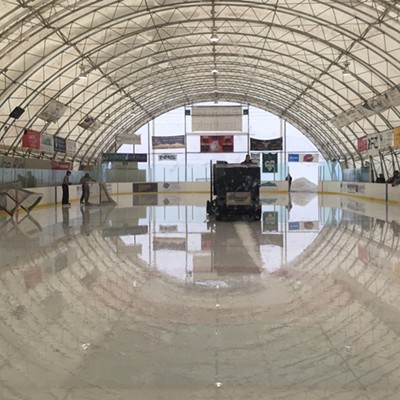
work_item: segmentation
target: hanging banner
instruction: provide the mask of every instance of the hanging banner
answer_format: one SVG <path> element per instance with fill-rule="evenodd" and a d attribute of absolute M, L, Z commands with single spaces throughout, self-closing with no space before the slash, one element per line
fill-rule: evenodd
<path fill-rule="evenodd" d="M 158 159 L 159 157 L 159 161 L 176 161 L 177 159 L 177 155 L 175 154 L 159 154 Z"/>
<path fill-rule="evenodd" d="M 317 163 L 319 159 L 319 154 L 317 153 L 308 153 L 304 154 L 301 154 L 300 156 L 300 160 L 301 162 L 312 163 Z"/>
<path fill-rule="evenodd" d="M 70 170 L 71 168 L 71 163 L 66 161 L 62 161 L 52 160 L 51 163 L 51 169 L 54 170 Z"/>
<path fill-rule="evenodd" d="M 233 135 L 225 135 L 221 136 L 201 136 L 200 139 L 201 144 L 200 147 L 200 153 L 216 153 L 233 152 L 234 148 L 234 139 Z"/>
<path fill-rule="evenodd" d="M 54 152 L 54 137 L 51 135 L 46 134 L 42 134 L 41 137 L 40 150 L 44 152 L 48 152 L 50 153 Z"/>
<path fill-rule="evenodd" d="M 40 147 L 40 132 L 28 129 L 26 129 L 23 135 L 22 140 L 22 147 L 25 148 L 39 149 Z"/>
<path fill-rule="evenodd" d="M 102 162 L 147 162 L 147 153 L 133 153 L 135 154 L 129 153 L 103 153 L 102 156 Z"/>
<path fill-rule="evenodd" d="M 293 153 L 289 153 L 288 156 L 288 162 L 300 162 L 300 154 L 296 153 L 298 154 Z"/>
<path fill-rule="evenodd" d="M 117 145 L 128 144 L 140 145 L 141 143 L 141 137 L 140 135 L 128 134 L 120 134 L 116 136 L 115 139 Z"/>
<path fill-rule="evenodd" d="M 243 111 L 242 106 L 192 106 L 192 132 L 243 132 Z"/>
<path fill-rule="evenodd" d="M 70 155 L 75 155 L 76 151 L 76 142 L 72 140 L 68 139 L 66 139 L 66 153 Z"/>
<path fill-rule="evenodd" d="M 79 124 L 78 122 L 78 126 L 82 127 L 83 129 L 87 129 L 93 132 L 95 132 L 101 125 L 100 121 L 96 120 L 95 118 L 90 116 L 86 116 Z"/>
<path fill-rule="evenodd" d="M 185 148 L 185 137 L 184 135 L 181 135 L 177 136 L 153 136 L 152 139 L 152 146 L 154 150 L 163 149 L 170 149 Z"/>
<path fill-rule="evenodd" d="M 252 138 L 250 138 L 250 146 L 251 150 L 255 151 L 276 150 L 282 150 L 282 138 L 273 139 L 267 140 L 263 140 Z"/>
<path fill-rule="evenodd" d="M 365 137 L 358 138 L 357 141 L 357 147 L 358 151 L 363 152 L 361 151 L 366 151 L 368 147 L 367 144 L 367 136 L 363 136 Z"/>
<path fill-rule="evenodd" d="M 262 166 L 262 172 L 265 173 L 274 173 L 278 172 L 277 155 L 277 153 L 263 153 L 262 157 L 263 161 Z"/>
<path fill-rule="evenodd" d="M 51 100 L 48 104 L 43 111 L 40 112 L 37 116 L 41 119 L 46 121 L 55 123 L 59 118 L 63 115 L 67 108 L 67 106 L 55 100 Z"/>
<path fill-rule="evenodd" d="M 367 138 L 367 155 L 377 155 L 381 151 L 388 150 L 390 146 L 393 146 L 394 140 L 394 136 L 393 129 L 385 131 L 379 133 L 367 135 L 366 140 Z"/>
<path fill-rule="evenodd" d="M 60 152 L 65 153 L 66 151 L 66 139 L 60 137 L 54 136 L 54 151 L 56 152 Z"/>

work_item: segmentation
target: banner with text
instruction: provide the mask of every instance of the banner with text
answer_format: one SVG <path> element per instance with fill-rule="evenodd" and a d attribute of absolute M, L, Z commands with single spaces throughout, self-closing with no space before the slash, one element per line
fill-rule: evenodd
<path fill-rule="evenodd" d="M 378 133 L 370 134 L 358 139 L 357 140 L 357 147 L 359 151 L 366 151 L 368 155 L 372 155 L 371 156 L 379 154 L 379 152 L 384 151 L 389 149 L 389 147 L 395 146 L 394 135 L 394 129 L 389 130 Z"/>
<path fill-rule="evenodd" d="M 250 138 L 250 149 L 254 151 L 276 150 L 282 150 L 282 138 L 271 139 L 269 140 L 259 140 L 261 139 Z"/>
<path fill-rule="evenodd" d="M 54 136 L 46 134 L 42 134 L 41 137 L 40 151 L 47 152 L 51 153 L 54 152 Z"/>
<path fill-rule="evenodd" d="M 234 139 L 233 135 L 224 135 L 222 136 L 201 136 L 200 139 L 201 144 L 200 149 L 200 153 L 216 153 L 233 152 L 234 148 Z"/>
<path fill-rule="evenodd" d="M 67 108 L 67 106 L 55 100 L 51 100 L 48 104 L 43 111 L 40 112 L 37 116 L 41 119 L 46 121 L 55 123 L 59 118 L 63 115 Z"/>
<path fill-rule="evenodd" d="M 317 163 L 319 160 L 319 154 L 317 153 L 303 153 L 305 154 L 297 153 L 289 153 L 288 156 L 288 162 L 300 162 L 313 163 Z"/>
<path fill-rule="evenodd" d="M 102 162 L 147 162 L 147 153 L 134 153 L 136 154 L 128 153 L 103 153 L 102 156 Z"/>
<path fill-rule="evenodd" d="M 192 132 L 242 132 L 243 128 L 242 124 L 243 114 L 242 106 L 194 106 L 192 109 Z"/>
<path fill-rule="evenodd" d="M 154 150 L 163 149 L 170 149 L 185 148 L 185 135 L 179 135 L 177 136 L 153 136 L 152 139 L 152 146 Z"/>
<path fill-rule="evenodd" d="M 22 147 L 26 148 L 39 149 L 40 147 L 40 132 L 28 129 L 26 129 L 23 135 L 22 140 Z"/>
<path fill-rule="evenodd" d="M 263 161 L 262 164 L 262 172 L 265 173 L 274 173 L 278 172 L 277 153 L 263 153 L 262 156 Z"/>

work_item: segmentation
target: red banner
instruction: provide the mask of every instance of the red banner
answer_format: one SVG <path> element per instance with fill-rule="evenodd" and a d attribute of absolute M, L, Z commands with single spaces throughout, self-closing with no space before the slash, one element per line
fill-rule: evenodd
<path fill-rule="evenodd" d="M 53 160 L 51 163 L 51 169 L 54 170 L 70 170 L 71 168 L 71 164 L 70 162 L 62 161 L 57 161 Z"/>
<path fill-rule="evenodd" d="M 40 132 L 35 131 L 27 129 L 26 129 L 24 134 L 22 138 L 22 147 L 32 148 L 35 149 L 39 149 L 40 147 Z"/>
<path fill-rule="evenodd" d="M 234 140 L 233 135 L 228 135 L 224 136 L 201 136 L 201 148 L 200 153 L 212 153 L 229 152 L 233 152 L 234 148 Z"/>
<path fill-rule="evenodd" d="M 366 151 L 368 148 L 368 144 L 367 137 L 365 136 L 361 138 L 358 138 L 357 141 L 357 145 L 358 151 Z"/>

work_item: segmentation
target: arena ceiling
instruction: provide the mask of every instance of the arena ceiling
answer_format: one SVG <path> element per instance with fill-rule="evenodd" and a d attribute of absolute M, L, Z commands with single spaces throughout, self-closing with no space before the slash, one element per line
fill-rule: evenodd
<path fill-rule="evenodd" d="M 206 101 L 228 101 L 252 105 L 276 114 L 296 127 L 315 144 L 327 159 L 360 159 L 357 149 L 357 138 L 400 126 L 400 108 L 395 105 L 338 128 L 329 121 L 347 111 L 398 87 L 400 83 L 400 1 L 384 0 L 282 0 L 68 0 L 1 0 L 0 35 L 0 152 L 7 154 L 61 159 L 65 157 L 85 164 L 95 162 L 101 153 L 110 149 L 114 145 L 116 133 L 133 132 L 155 117 L 180 106 Z M 20 148 L 25 127 L 76 141 L 75 153 L 67 157 L 63 154 L 40 154 Z M 53 99 L 67 106 L 62 116 L 54 123 L 38 117 Z M 77 125 L 88 116 L 97 121 L 97 129 L 85 129 Z M 9 116 L 16 106 L 26 111 L 17 119 Z M 88 79 L 77 78 L 84 71 Z"/>

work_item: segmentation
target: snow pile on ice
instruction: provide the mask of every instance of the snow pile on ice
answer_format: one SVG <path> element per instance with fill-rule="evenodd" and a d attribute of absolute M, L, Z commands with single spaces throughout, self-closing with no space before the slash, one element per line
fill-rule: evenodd
<path fill-rule="evenodd" d="M 296 192 L 309 192 L 313 193 L 317 192 L 318 186 L 313 183 L 307 179 L 303 177 L 293 180 L 291 188 L 291 191 Z"/>

